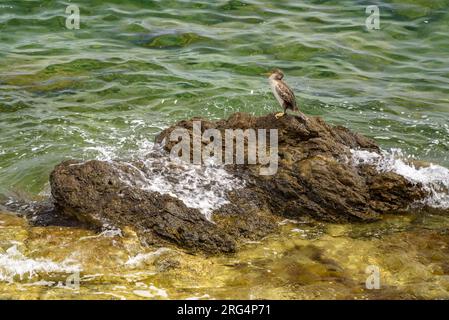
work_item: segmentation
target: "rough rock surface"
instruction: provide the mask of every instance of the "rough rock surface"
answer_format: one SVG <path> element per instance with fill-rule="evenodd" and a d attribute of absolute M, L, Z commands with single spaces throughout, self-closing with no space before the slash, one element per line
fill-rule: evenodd
<path fill-rule="evenodd" d="M 119 177 L 124 173 L 130 170 L 127 165 L 94 160 L 82 163 L 74 161 L 67 161 L 62 163 L 55 168 L 50 177 L 52 192 L 58 210 L 77 218 L 83 223 L 100 228 L 105 226 L 114 227 L 130 226 L 136 230 L 143 241 L 149 244 L 158 244 L 169 241 L 189 249 L 196 249 L 208 252 L 231 252 L 235 250 L 235 240 L 222 231 L 214 224 L 209 221 L 197 210 L 186 207 L 182 201 L 168 195 L 162 195 L 156 192 L 148 192 L 136 187 L 131 187 Z"/>
<path fill-rule="evenodd" d="M 278 129 L 279 166 L 276 174 L 269 176 L 259 175 L 259 165 L 227 166 L 229 170 L 244 178 L 247 183 L 246 189 L 239 192 L 240 195 L 249 192 L 258 195 L 259 200 L 275 214 L 293 218 L 302 215 L 310 215 L 321 220 L 338 222 L 351 221 L 367 221 L 379 219 L 383 213 L 390 213 L 406 211 L 409 205 L 425 196 L 426 192 L 420 186 L 410 182 L 400 175 L 390 172 L 381 174 L 372 166 L 365 165 L 357 167 L 351 161 L 351 149 L 359 149 L 379 153 L 379 148 L 374 141 L 340 126 L 333 127 L 327 124 L 319 117 L 302 117 L 290 115 L 275 119 L 274 114 L 258 117 L 243 113 L 235 113 L 229 119 L 215 122 L 205 121 L 201 129 L 215 128 L 221 131 L 225 129 Z M 156 142 L 165 143 L 165 150 L 170 151 L 175 142 L 170 142 L 169 135 L 174 128 L 182 127 L 191 130 L 193 121 L 182 121 L 164 131 L 157 137 Z"/>
<path fill-rule="evenodd" d="M 137 184 L 129 183 L 141 173 L 137 162 L 131 166 L 121 162 L 90 161 L 86 162 L 66 161 L 57 166 L 50 176 L 52 192 L 57 211 L 92 226 L 101 227 L 108 225 L 115 227 L 130 226 L 136 230 L 143 241 L 152 244 L 174 243 L 191 251 L 201 251 L 211 253 L 235 251 L 239 244 L 248 239 L 258 239 L 274 231 L 281 219 L 308 215 L 321 220 L 338 222 L 357 221 L 369 221 L 380 219 L 384 213 L 406 212 L 410 204 L 426 196 L 425 191 L 419 186 L 411 183 L 401 176 L 391 172 L 380 173 L 370 165 L 356 166 L 351 162 L 351 148 L 380 152 L 375 142 L 343 127 L 332 127 L 317 117 L 302 117 L 289 115 L 276 119 L 273 114 L 258 117 L 236 112 L 229 119 L 213 122 L 202 119 L 202 130 L 212 127 L 221 131 L 228 129 L 278 129 L 279 139 L 279 166 L 276 175 L 260 176 L 258 164 L 227 165 L 225 169 L 245 181 L 245 187 L 228 193 L 229 203 L 213 211 L 213 222 L 207 220 L 199 210 L 190 208 L 177 198 L 140 188 Z M 167 155 L 175 143 L 169 141 L 169 135 L 176 128 L 182 127 L 192 132 L 193 120 L 183 121 L 165 130 L 156 138 L 156 142 L 164 144 Z"/>

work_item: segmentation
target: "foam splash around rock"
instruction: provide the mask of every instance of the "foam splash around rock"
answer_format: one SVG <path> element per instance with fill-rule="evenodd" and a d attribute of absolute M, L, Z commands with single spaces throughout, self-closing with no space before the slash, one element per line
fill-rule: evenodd
<path fill-rule="evenodd" d="M 364 150 L 351 150 L 352 160 L 355 165 L 360 165 L 364 164 L 375 166 L 379 172 L 394 172 L 404 177 L 409 181 L 413 183 L 418 183 L 422 184 L 423 188 L 428 192 L 429 196 L 419 202 L 434 208 L 445 209 L 449 209 L 449 169 L 441 166 L 429 163 L 428 165 L 418 166 L 411 161 L 406 160 L 406 156 L 401 149 L 394 148 L 388 151 L 383 150 L 380 154 Z"/>
<path fill-rule="evenodd" d="M 224 166 L 211 162 L 201 165 L 195 165 L 176 159 L 173 160 L 166 156 L 159 146 L 154 145 L 153 150 L 142 159 L 136 162 L 119 162 L 122 164 L 130 167 L 133 172 L 132 176 L 122 171 L 120 178 L 124 182 L 130 186 L 137 187 L 145 191 L 157 192 L 161 194 L 166 194 L 181 200 L 187 207 L 197 209 L 209 220 L 212 221 L 212 212 L 220 207 L 229 203 L 227 196 L 228 192 L 244 187 L 245 184 L 243 180 L 225 170 Z"/>
<path fill-rule="evenodd" d="M 17 245 L 13 245 L 3 253 L 0 253 L 0 281 L 13 282 L 15 277 L 19 277 L 20 281 L 26 278 L 30 279 L 42 273 L 60 273 L 69 274 L 80 271 L 80 267 L 72 264 L 66 261 L 59 263 L 46 259 L 33 259 L 25 256 L 17 247 Z"/>
<path fill-rule="evenodd" d="M 89 227 L 100 229 L 106 225 L 118 228 L 130 226 L 144 243 L 164 247 L 172 243 L 192 252 L 203 252 L 209 254 L 234 252 L 248 241 L 257 241 L 278 229 L 278 222 L 284 219 L 298 219 L 305 217 L 328 222 L 377 221 L 389 214 L 409 213 L 417 208 L 411 205 L 427 199 L 430 194 L 417 177 L 413 182 L 409 180 L 414 173 L 408 175 L 400 170 L 404 176 L 391 170 L 380 169 L 385 160 L 377 144 L 372 140 L 341 126 L 331 126 L 319 117 L 312 117 L 288 115 L 277 119 L 273 113 L 258 117 L 243 113 L 235 113 L 227 119 L 214 121 L 196 118 L 181 121 L 163 131 L 156 137 L 153 149 L 148 153 L 130 160 L 87 161 L 67 160 L 56 166 L 50 176 L 51 193 L 55 204 L 55 212 L 69 218 L 74 218 Z M 193 137 L 193 122 L 202 120 L 201 128 L 217 130 L 221 133 L 228 129 L 270 129 L 278 130 L 278 171 L 272 176 L 259 175 L 261 164 L 235 164 L 222 167 L 204 163 L 200 166 L 174 161 L 169 156 L 176 143 L 167 138 L 176 128 L 184 128 L 188 136 Z M 373 155 L 356 167 L 347 159 L 357 158 L 353 150 L 363 150 L 362 156 Z"/>

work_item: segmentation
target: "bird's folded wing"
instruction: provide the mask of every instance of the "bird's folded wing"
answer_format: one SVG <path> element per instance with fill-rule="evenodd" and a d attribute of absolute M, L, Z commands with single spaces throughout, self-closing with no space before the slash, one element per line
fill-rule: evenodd
<path fill-rule="evenodd" d="M 295 96 L 292 90 L 284 83 L 280 81 L 277 85 L 276 87 L 276 91 L 281 99 L 288 104 L 294 106 L 296 106 L 296 101 Z"/>

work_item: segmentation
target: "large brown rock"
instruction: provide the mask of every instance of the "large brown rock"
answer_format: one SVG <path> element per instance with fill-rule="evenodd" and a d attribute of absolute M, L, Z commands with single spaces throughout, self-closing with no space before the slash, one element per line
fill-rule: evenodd
<path fill-rule="evenodd" d="M 202 130 L 213 128 L 223 131 L 227 129 L 278 129 L 279 166 L 276 174 L 265 176 L 259 174 L 259 165 L 227 166 L 228 170 L 244 178 L 247 182 L 246 187 L 240 194 L 249 193 L 257 194 L 269 211 L 274 214 L 293 218 L 303 215 L 310 215 L 321 220 L 337 222 L 354 221 L 369 221 L 380 219 L 384 213 L 391 213 L 407 211 L 409 205 L 427 195 L 420 184 L 413 184 L 403 177 L 392 172 L 380 173 L 372 166 L 356 167 L 351 160 L 351 150 L 358 149 L 379 153 L 379 147 L 374 141 L 340 126 L 333 127 L 325 123 L 321 118 L 289 115 L 276 119 L 273 114 L 258 117 L 243 113 L 235 113 L 228 119 L 215 122 L 207 121 L 202 122 Z M 170 141 L 169 136 L 174 129 L 181 127 L 191 131 L 193 120 L 201 120 L 197 118 L 190 121 L 183 121 L 165 130 L 155 139 L 163 144 L 168 153 L 175 143 Z"/>
<path fill-rule="evenodd" d="M 75 217 L 86 224 L 98 227 L 117 227 L 130 226 L 136 230 L 143 241 L 149 244 L 161 244 L 168 242 L 172 242 L 189 249 L 210 252 L 231 252 L 235 250 L 235 240 L 220 230 L 197 210 L 186 207 L 182 201 L 168 195 L 163 195 L 156 192 L 147 192 L 137 187 L 129 186 L 119 177 L 125 172 L 129 172 L 130 168 L 124 164 L 92 160 L 82 163 L 74 161 L 66 161 L 57 166 L 52 173 L 50 178 L 53 196 L 58 210 Z"/>
<path fill-rule="evenodd" d="M 137 230 L 143 241 L 152 244 L 174 243 L 191 251 L 215 252 L 233 252 L 243 240 L 258 239 L 276 230 L 277 222 L 285 217 L 294 218 L 306 215 L 322 220 L 336 222 L 359 221 L 370 221 L 381 218 L 384 213 L 405 212 L 410 204 L 425 197 L 426 193 L 419 184 L 413 184 L 395 173 L 379 173 L 372 165 L 355 166 L 351 161 L 351 148 L 379 152 L 379 148 L 374 141 L 342 127 L 334 127 L 327 124 L 320 118 L 287 115 L 277 120 L 273 114 L 258 117 L 236 112 L 228 120 L 212 121 L 202 120 L 202 130 L 213 128 L 222 132 L 226 129 L 277 129 L 279 136 L 279 166 L 275 175 L 259 175 L 260 164 L 229 165 L 225 167 L 228 172 L 245 182 L 244 187 L 227 192 L 228 203 L 215 210 L 212 215 L 213 221 L 209 221 L 199 210 L 187 207 L 182 201 L 174 197 L 143 188 L 138 183 L 143 173 L 147 179 L 152 179 L 152 171 L 145 171 L 144 162 L 134 162 L 130 165 L 124 162 L 90 161 L 86 162 L 66 161 L 57 166 L 49 178 L 57 211 L 67 216 L 74 217 L 85 224 L 97 227 L 111 226 L 116 227 L 130 226 Z M 175 143 L 169 140 L 170 133 L 176 128 L 185 128 L 192 134 L 193 121 L 199 118 L 183 121 L 165 130 L 156 138 L 156 142 L 163 145 L 165 151 L 159 157 L 167 157 Z"/>
<path fill-rule="evenodd" d="M 217 221 L 211 222 L 197 209 L 189 208 L 180 200 L 169 195 L 142 189 L 138 182 L 144 172 L 144 164 L 140 162 L 129 163 L 125 162 L 110 162 L 94 160 L 86 162 L 66 161 L 56 166 L 50 176 L 51 189 L 55 204 L 55 213 L 62 214 L 76 219 L 85 225 L 97 228 L 121 228 L 127 225 L 136 231 L 144 243 L 154 245 L 163 245 L 169 243 L 174 243 L 191 251 L 200 251 L 208 253 L 227 252 L 235 252 L 238 240 L 259 238 L 274 230 L 276 225 L 274 217 L 261 214 L 247 209 L 250 201 L 246 202 L 244 197 L 236 197 L 235 201 L 220 208 L 215 214 Z"/>

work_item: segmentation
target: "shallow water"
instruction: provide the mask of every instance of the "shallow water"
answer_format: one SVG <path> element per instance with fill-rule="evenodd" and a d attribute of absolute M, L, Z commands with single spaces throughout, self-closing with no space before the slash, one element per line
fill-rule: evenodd
<path fill-rule="evenodd" d="M 381 30 L 368 32 L 365 27 L 365 1 L 270 1 L 266 0 L 226 1 L 77 1 L 81 12 L 81 29 L 66 30 L 66 1 L 4 1 L 0 1 L 0 200 L 11 198 L 39 199 L 49 194 L 48 176 L 54 165 L 67 158 L 88 159 L 139 158 L 151 149 L 154 135 L 177 120 L 199 115 L 217 120 L 239 110 L 259 115 L 278 110 L 263 74 L 274 67 L 282 68 L 295 91 L 301 108 L 306 114 L 319 115 L 332 124 L 341 124 L 376 139 L 384 149 L 400 148 L 405 156 L 449 167 L 449 69 L 448 50 L 449 4 L 447 0 L 380 0 Z M 147 264 L 125 264 L 130 258 L 157 250 L 141 248 L 133 235 L 97 237 L 88 231 L 69 228 L 30 228 L 22 218 L 2 214 L 0 220 L 0 298 L 200 298 L 358 298 L 401 297 L 446 298 L 448 287 L 446 217 L 429 214 L 395 218 L 369 225 L 338 226 L 315 223 L 285 225 L 284 231 L 229 257 L 213 258 L 193 257 L 171 249 L 161 253 L 162 262 L 154 264 L 149 254 Z M 366 267 L 371 264 L 379 266 L 385 281 L 381 290 L 365 291 Z M 75 268 L 80 268 L 81 285 L 78 293 L 61 285 Z M 106 254 L 97 258 L 98 247 Z"/>
<path fill-rule="evenodd" d="M 391 217 L 387 221 L 370 224 L 341 225 L 325 224 L 310 221 L 284 222 L 280 234 L 274 235 L 256 243 L 248 243 L 237 254 L 217 257 L 192 256 L 172 247 L 162 248 L 142 248 L 133 232 L 125 230 L 120 234 L 94 234 L 89 231 L 71 228 L 30 228 L 19 218 L 1 213 L 0 218 L 0 298 L 57 299 L 269 299 L 356 299 L 423 298 L 428 299 L 449 298 L 449 235 L 447 227 L 449 220 L 447 216 L 427 215 Z M 369 290 L 366 286 L 369 265 L 380 269 L 380 288 Z M 79 271 L 79 286 L 67 280 Z"/>

